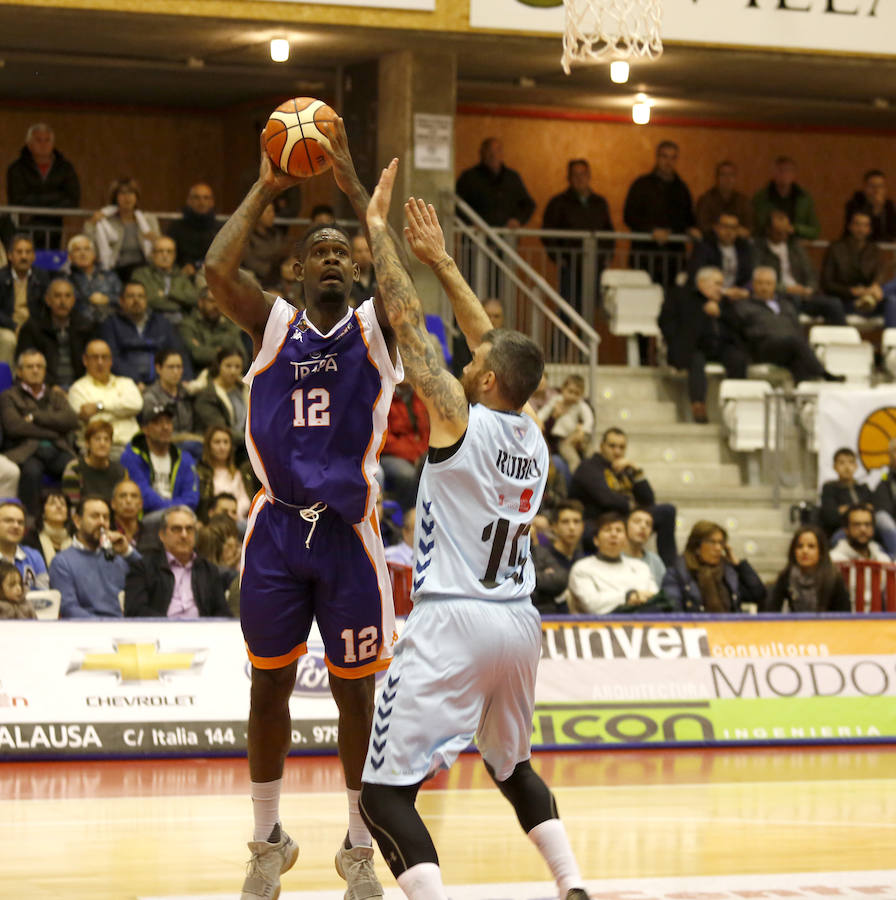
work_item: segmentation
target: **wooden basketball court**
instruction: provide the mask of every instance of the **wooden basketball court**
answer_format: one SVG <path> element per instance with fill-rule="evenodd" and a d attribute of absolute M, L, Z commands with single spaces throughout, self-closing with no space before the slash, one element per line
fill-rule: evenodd
<path fill-rule="evenodd" d="M 682 898 L 869 896 L 896 898 L 896 747 L 541 753 L 534 763 L 552 786 L 593 897 L 639 900 Z M 57 763 L 8 763 L 0 768 L 1 897 L 108 899 L 238 897 L 252 823 L 245 760 L 208 759 L 180 761 Z M 420 793 L 420 808 L 434 835 L 452 899 L 548 900 L 552 895 L 548 872 L 475 755 L 465 755 L 451 772 L 441 775 Z M 341 772 L 335 757 L 290 759 L 282 807 L 285 826 L 302 847 L 298 864 L 283 880 L 283 898 L 342 898 L 341 881 L 333 869 L 333 856 L 347 824 Z M 376 860 L 388 897 L 399 896 L 386 866 Z"/>

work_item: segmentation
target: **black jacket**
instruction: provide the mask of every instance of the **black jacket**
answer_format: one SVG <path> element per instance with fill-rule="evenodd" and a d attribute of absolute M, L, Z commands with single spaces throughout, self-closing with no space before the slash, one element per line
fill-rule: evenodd
<path fill-rule="evenodd" d="M 516 218 L 522 226 L 529 220 L 536 206 L 518 173 L 504 165 L 497 174 L 481 163 L 462 172 L 456 184 L 456 192 L 465 201 L 492 227 L 504 227 L 509 219 Z"/>
<path fill-rule="evenodd" d="M 27 304 L 31 316 L 40 316 L 46 307 L 44 300 L 50 281 L 50 276 L 47 271 L 32 265 L 27 285 Z M 15 330 L 16 326 L 13 320 L 13 314 L 15 305 L 14 280 L 11 266 L 7 266 L 0 269 L 0 328 Z"/>
<path fill-rule="evenodd" d="M 572 560 L 551 544 L 543 545 L 537 544 L 531 552 L 536 576 L 536 586 L 532 596 L 532 602 L 541 613 L 556 615 L 569 612 L 566 602 L 558 603 L 554 600 L 565 591 L 568 585 L 569 575 L 572 564 L 585 556 L 580 546 L 576 548 Z"/>
<path fill-rule="evenodd" d="M 896 516 L 896 474 L 891 469 L 887 469 L 874 491 L 872 497 L 874 509 L 886 512 L 892 516 Z"/>
<path fill-rule="evenodd" d="M 773 338 L 796 336 L 805 340 L 797 309 L 790 300 L 779 295 L 775 298 L 781 312 L 776 313 L 766 302 L 752 298 L 726 303 L 722 307 L 722 317 L 732 329 L 746 344 L 752 350 L 764 341 Z"/>
<path fill-rule="evenodd" d="M 649 483 L 641 472 L 625 470 L 617 475 L 613 470 L 609 462 L 599 453 L 595 453 L 590 457 L 583 460 L 573 475 L 569 493 L 570 498 L 581 500 L 585 507 L 585 519 L 592 519 L 603 512 L 617 511 L 626 516 L 633 506 L 652 507 L 655 503 L 655 495 Z"/>
<path fill-rule="evenodd" d="M 19 156 L 7 169 L 7 202 L 11 205 L 64 208 L 78 208 L 80 204 L 80 186 L 78 177 L 73 166 L 58 150 L 54 150 L 54 161 L 45 178 L 41 173 L 28 147 L 24 145 Z"/>
<path fill-rule="evenodd" d="M 177 252 L 177 265 L 181 267 L 188 264 L 198 267 L 204 259 L 210 245 L 222 225 L 215 218 L 214 210 L 206 214 L 198 214 L 188 207 L 184 207 L 182 219 L 172 221 L 167 230 L 167 235 L 175 241 Z"/>
<path fill-rule="evenodd" d="M 823 484 L 821 494 L 821 524 L 829 536 L 844 524 L 841 515 L 838 510 L 840 506 L 851 505 L 855 502 L 873 504 L 872 490 L 865 484 L 857 483 L 851 488 L 841 484 L 839 480 L 831 480 Z M 853 499 L 853 491 L 855 495 Z"/>
<path fill-rule="evenodd" d="M 705 612 L 704 602 L 694 575 L 688 568 L 683 556 L 679 556 L 672 567 L 668 568 L 663 579 L 661 589 L 663 593 L 681 612 L 688 613 Z M 766 599 L 766 588 L 758 575 L 747 560 L 741 560 L 737 566 L 725 561 L 723 578 L 731 596 L 731 612 L 735 613 L 740 611 L 742 603 L 751 602 L 761 606 Z"/>
<path fill-rule="evenodd" d="M 896 206 L 890 198 L 886 199 L 883 211 L 879 214 L 874 214 L 863 191 L 859 190 L 848 200 L 845 206 L 844 229 L 844 234 L 853 214 L 858 211 L 865 212 L 871 217 L 872 228 L 870 239 L 876 242 L 890 242 L 896 240 Z"/>
<path fill-rule="evenodd" d="M 788 565 L 781 572 L 768 595 L 762 611 L 769 612 L 781 612 L 785 600 L 791 601 L 789 580 L 790 576 L 790 566 Z M 832 592 L 827 604 L 823 608 L 819 607 L 818 612 L 852 612 L 852 607 L 849 591 L 839 571 L 837 570 Z M 791 605 L 790 612 L 795 613 Z"/>
<path fill-rule="evenodd" d="M 174 576 L 168 563 L 166 552 L 162 549 L 147 552 L 144 556 L 131 562 L 125 583 L 125 617 L 166 617 L 174 589 Z M 202 617 L 232 617 L 225 599 L 222 583 L 217 567 L 206 559 L 196 556 L 193 561 L 191 582 L 194 600 Z"/>
<path fill-rule="evenodd" d="M 563 229 L 583 231 L 613 231 L 613 225 L 606 198 L 591 191 L 583 205 L 577 192 L 570 188 L 562 193 L 556 195 L 549 200 L 543 216 L 543 229 Z M 580 240 L 553 237 L 547 238 L 542 240 L 549 252 L 580 245 Z M 616 242 L 609 241 L 601 243 L 601 250 L 611 251 Z M 551 256 L 556 260 L 558 254 L 554 251 Z"/>
<path fill-rule="evenodd" d="M 668 292 L 659 315 L 658 323 L 667 345 L 668 360 L 671 366 L 681 369 L 687 368 L 696 349 L 713 350 L 719 354 L 723 346 L 741 344 L 740 338 L 731 326 L 730 321 L 723 316 L 711 317 L 702 309 L 708 299 L 695 287 L 672 287 Z M 729 302 L 723 299 L 719 304 L 723 310 Z"/>
<path fill-rule="evenodd" d="M 676 174 L 671 181 L 664 180 L 654 170 L 637 178 L 629 188 L 624 205 L 624 220 L 629 229 L 636 232 L 650 232 L 657 228 L 665 228 L 679 235 L 696 224 L 691 193 L 684 181 Z"/>
<path fill-rule="evenodd" d="M 688 266 L 689 279 L 693 283 L 696 274 L 701 268 L 710 266 L 723 269 L 723 260 L 722 253 L 717 236 L 714 233 L 695 245 Z M 745 287 L 751 282 L 754 265 L 754 252 L 752 244 L 744 238 L 737 238 L 734 245 L 737 261 L 737 267 L 734 284 L 738 287 Z"/>
<path fill-rule="evenodd" d="M 70 315 L 67 346 L 61 345 L 48 309 L 45 305 L 40 314 L 31 316 L 20 328 L 16 347 L 16 357 L 24 350 L 33 349 L 40 351 L 45 356 L 47 367 L 46 379 L 49 384 L 58 384 L 59 353 L 64 352 L 70 355 L 74 381 L 84 375 L 85 371 L 83 356 L 87 345 L 96 335 L 96 323 L 75 308 Z"/>

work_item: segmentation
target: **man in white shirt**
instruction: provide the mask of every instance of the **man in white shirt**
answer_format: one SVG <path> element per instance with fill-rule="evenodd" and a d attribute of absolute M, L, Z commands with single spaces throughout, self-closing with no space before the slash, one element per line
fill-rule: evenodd
<path fill-rule="evenodd" d="M 854 560 L 866 560 L 878 562 L 892 562 L 891 558 L 878 543 L 872 539 L 875 530 L 873 512 L 869 506 L 862 504 L 854 504 L 847 509 L 844 515 L 846 536 L 833 547 L 830 554 L 833 562 L 846 562 Z"/>

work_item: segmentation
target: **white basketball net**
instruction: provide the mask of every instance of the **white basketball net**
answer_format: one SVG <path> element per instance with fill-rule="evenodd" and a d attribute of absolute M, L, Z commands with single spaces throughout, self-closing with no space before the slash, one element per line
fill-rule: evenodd
<path fill-rule="evenodd" d="M 569 75 L 572 64 L 595 64 L 639 56 L 654 59 L 660 56 L 663 48 L 660 33 L 662 14 L 662 0 L 564 0 L 565 14 L 562 66 L 565 73 Z"/>

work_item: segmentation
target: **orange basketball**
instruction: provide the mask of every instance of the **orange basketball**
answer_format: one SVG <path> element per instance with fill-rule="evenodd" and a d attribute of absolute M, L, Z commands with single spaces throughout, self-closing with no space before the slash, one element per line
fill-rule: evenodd
<path fill-rule="evenodd" d="M 336 112 L 321 100 L 307 97 L 297 97 L 283 103 L 273 111 L 266 124 L 263 135 L 265 149 L 274 164 L 283 171 L 295 176 L 308 177 L 325 172 L 332 164 L 326 149 L 328 140 L 318 127 L 320 123 L 338 118 Z"/>
<path fill-rule="evenodd" d="M 889 454 L 888 447 L 889 443 L 896 435 L 896 407 L 884 407 L 876 410 L 867 417 L 860 428 L 858 443 L 859 459 L 867 471 L 889 465 Z"/>

